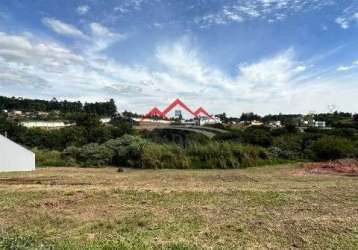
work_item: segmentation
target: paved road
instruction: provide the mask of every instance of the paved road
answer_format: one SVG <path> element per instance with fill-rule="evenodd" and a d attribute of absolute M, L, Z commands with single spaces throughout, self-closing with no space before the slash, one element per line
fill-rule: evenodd
<path fill-rule="evenodd" d="M 163 128 L 161 129 L 169 130 L 186 131 L 192 132 L 196 133 L 201 134 L 207 137 L 212 138 L 216 135 L 215 133 L 202 130 L 198 129 L 191 128 L 179 127 L 166 127 L 168 128 Z"/>

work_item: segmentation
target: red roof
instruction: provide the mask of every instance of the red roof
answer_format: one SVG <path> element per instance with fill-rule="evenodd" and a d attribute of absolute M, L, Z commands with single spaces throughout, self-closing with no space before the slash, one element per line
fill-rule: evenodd
<path fill-rule="evenodd" d="M 153 107 L 142 119 L 143 120 L 146 118 L 155 116 L 159 116 L 165 119 L 167 118 L 166 115 L 177 106 L 179 106 L 186 110 L 187 111 L 195 117 L 197 117 L 201 114 L 210 118 L 212 118 L 212 117 L 205 109 L 201 107 L 199 108 L 194 112 L 185 104 L 178 98 L 170 104 L 161 112 L 157 107 Z"/>

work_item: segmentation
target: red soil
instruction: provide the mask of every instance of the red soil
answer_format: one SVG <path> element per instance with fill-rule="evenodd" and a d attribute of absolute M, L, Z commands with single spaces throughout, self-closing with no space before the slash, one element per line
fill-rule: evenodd
<path fill-rule="evenodd" d="M 358 176 L 358 159 L 342 159 L 338 160 L 326 162 L 308 163 L 304 164 L 304 168 L 309 172 L 312 173 L 320 173 L 333 172 L 340 173 L 348 175 Z"/>

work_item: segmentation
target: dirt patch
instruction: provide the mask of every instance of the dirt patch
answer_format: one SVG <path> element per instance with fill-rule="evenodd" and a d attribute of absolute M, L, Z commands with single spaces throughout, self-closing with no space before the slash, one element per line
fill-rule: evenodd
<path fill-rule="evenodd" d="M 74 193 L 70 195 L 63 196 L 59 198 L 50 198 L 34 202 L 32 205 L 33 206 L 37 208 L 56 209 L 63 209 L 68 207 L 83 200 L 88 198 L 90 196 L 86 193 L 81 191 Z"/>
<path fill-rule="evenodd" d="M 203 181 L 214 181 L 231 182 L 258 182 L 257 180 L 251 177 L 244 175 L 210 175 L 208 176 L 198 177 L 198 179 L 200 179 Z"/>
<path fill-rule="evenodd" d="M 37 185 L 35 184 L 42 185 L 88 185 L 91 183 L 85 182 L 70 182 L 60 177 L 15 177 L 11 178 L 0 178 L 0 184 L 13 185 Z"/>
<path fill-rule="evenodd" d="M 326 162 L 308 163 L 304 164 L 304 167 L 307 172 L 312 173 L 333 173 L 338 173 L 346 175 L 354 176 L 358 176 L 358 159 L 342 159 L 338 160 Z"/>

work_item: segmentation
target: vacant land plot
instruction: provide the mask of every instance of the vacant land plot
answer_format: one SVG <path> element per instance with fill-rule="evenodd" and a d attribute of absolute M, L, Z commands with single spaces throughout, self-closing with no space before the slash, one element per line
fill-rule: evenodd
<path fill-rule="evenodd" d="M 358 249 L 358 177 L 329 174 L 314 174 L 305 172 L 298 164 L 281 166 L 254 168 L 242 170 L 136 170 L 118 173 L 115 169 L 43 168 L 31 173 L 0 173 L 0 248 L 11 249 L 51 248 L 57 249 L 230 249 Z"/>

